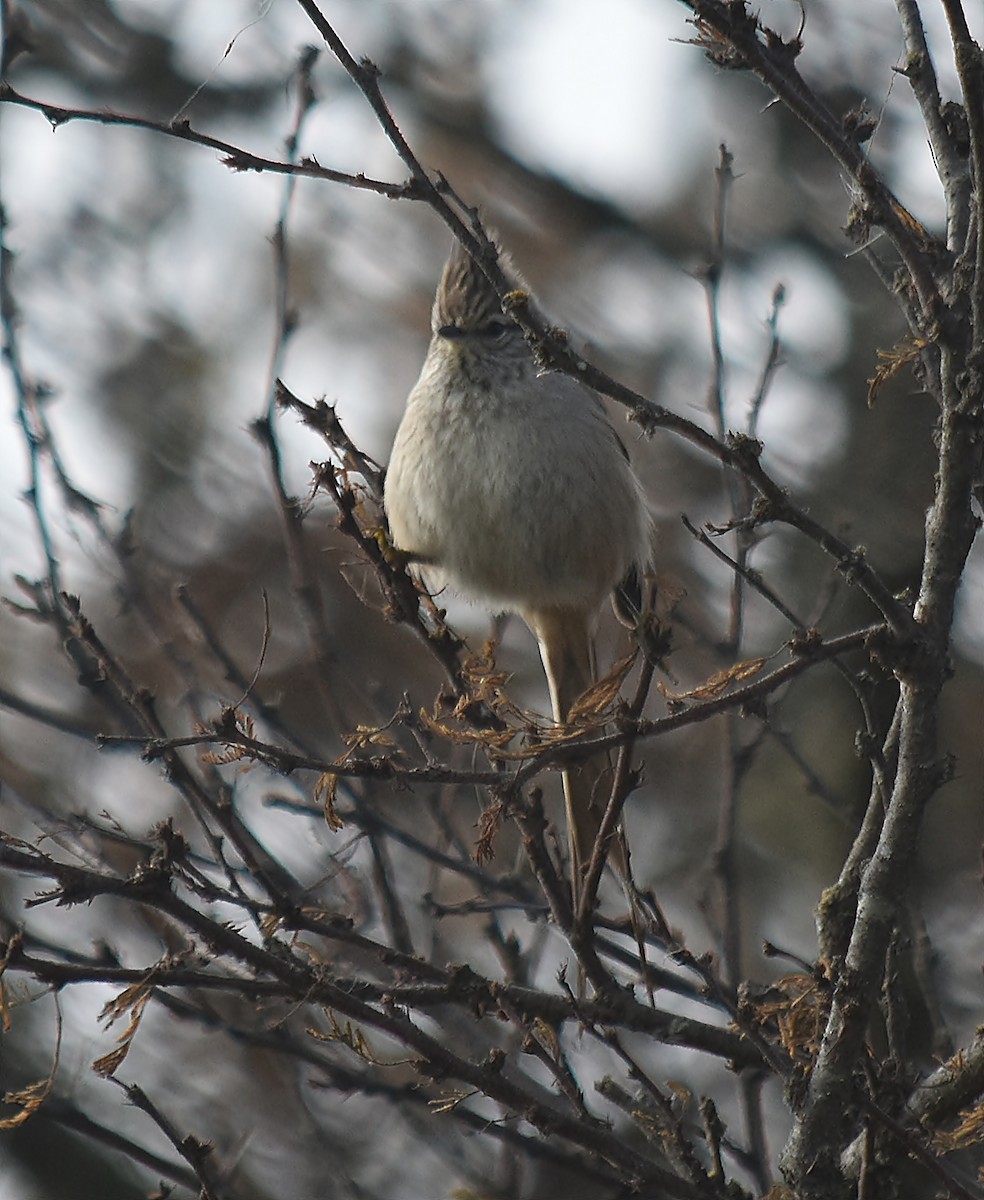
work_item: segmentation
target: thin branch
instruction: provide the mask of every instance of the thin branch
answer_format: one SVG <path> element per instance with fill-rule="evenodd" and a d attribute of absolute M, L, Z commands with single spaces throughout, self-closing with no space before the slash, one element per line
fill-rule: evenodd
<path fill-rule="evenodd" d="M 415 1068 L 425 1077 L 458 1079 L 519 1114 L 541 1131 L 546 1130 L 607 1161 L 627 1175 L 680 1200 L 698 1200 L 698 1194 L 690 1185 L 623 1142 L 614 1130 L 567 1114 L 539 1100 L 530 1090 L 502 1071 L 499 1060 L 477 1063 L 458 1054 L 414 1022 L 403 1011 L 389 1006 L 374 1007 L 332 981 L 324 972 L 292 955 L 251 943 L 237 931 L 206 916 L 161 885 L 159 878 L 149 877 L 137 883 L 67 868 L 44 858 L 0 843 L 0 864 L 57 877 L 67 874 L 73 881 L 73 901 L 78 902 L 80 882 L 83 878 L 97 890 L 131 898 L 142 904 L 150 904 L 222 954 L 284 983 L 303 996 L 317 995 L 319 1001 L 364 1026 L 386 1034 L 421 1057 Z"/>
<path fill-rule="evenodd" d="M 280 209 L 273 237 L 275 295 L 274 314 L 274 333 L 268 369 L 266 419 L 272 426 L 277 402 L 277 382 L 282 374 L 287 345 L 296 323 L 296 315 L 292 312 L 290 303 L 291 281 L 288 247 L 288 223 L 296 186 L 297 175 L 287 174 L 283 185 Z M 287 162 L 295 163 L 303 126 L 316 101 L 311 75 L 318 56 L 318 49 L 306 46 L 299 55 L 293 81 L 296 93 L 294 122 L 285 143 Z"/>
<path fill-rule="evenodd" d="M 112 1075 L 108 1080 L 123 1090 L 129 1103 L 147 1115 L 190 1167 L 201 1187 L 200 1200 L 220 1200 L 229 1194 L 220 1188 L 210 1158 L 212 1147 L 210 1143 L 203 1142 L 191 1135 L 182 1135 L 170 1120 L 139 1085 L 126 1083 Z"/>
<path fill-rule="evenodd" d="M 452 968 L 437 972 L 435 981 L 387 981 L 380 983 L 356 976 L 324 976 L 333 987 L 369 1003 L 391 1002 L 414 1009 L 433 1012 L 452 1004 L 480 1010 L 495 1010 L 498 1006 L 529 1021 L 541 1020 L 557 1027 L 569 1021 L 617 1027 L 642 1033 L 670 1045 L 693 1048 L 731 1061 L 740 1068 L 762 1065 L 755 1047 L 729 1029 L 637 1003 L 626 995 L 613 995 L 574 1002 L 567 997 L 528 987 L 494 982 L 468 970 Z M 19 948 L 7 953 L 6 970 L 28 974 L 40 982 L 61 989 L 68 986 L 101 983 L 122 987 L 147 986 L 157 989 L 191 989 L 197 992 L 237 995 L 249 1003 L 260 999 L 307 1000 L 316 1003 L 324 995 L 317 988 L 301 991 L 283 980 L 231 974 L 165 962 L 146 968 L 126 968 L 95 961 L 65 962 L 39 957 Z"/>
<path fill-rule="evenodd" d="M 371 191 L 393 199 L 420 199 L 416 183 L 392 184 L 359 174 L 354 175 L 323 167 L 310 157 L 297 162 L 272 160 L 192 129 L 189 121 L 183 119 L 173 123 L 160 122 L 130 114 L 62 107 L 17 93 L 6 81 L 0 81 L 0 103 L 8 103 L 40 112 L 54 128 L 73 121 L 141 129 L 215 150 L 224 156 L 221 161 L 232 170 L 262 172 L 312 178 L 338 183 L 361 190 Z"/>
<path fill-rule="evenodd" d="M 10 691 L 0 686 L 0 707 L 19 714 L 46 727 L 92 743 L 97 735 L 97 730 L 84 727 L 66 714 L 53 710 Z"/>
<path fill-rule="evenodd" d="M 37 1113 L 37 1120 L 46 1121 L 87 1138 L 97 1145 L 106 1147 L 122 1155 L 129 1161 L 144 1167 L 162 1179 L 167 1179 L 192 1190 L 198 1190 L 200 1179 L 194 1171 L 150 1151 L 113 1129 L 94 1120 L 66 1100 L 52 1096 Z"/>
<path fill-rule="evenodd" d="M 251 433 L 266 452 L 269 469 L 283 529 L 293 595 L 301 614 L 314 658 L 314 681 L 328 719 L 337 738 L 352 726 L 330 683 L 336 676 L 337 652 L 330 634 L 324 599 L 310 562 L 310 552 L 303 528 L 304 510 L 299 500 L 288 492 L 284 476 L 280 444 L 273 421 L 266 415 L 252 422 Z"/>
<path fill-rule="evenodd" d="M 778 368 L 782 365 L 782 348 L 778 328 L 780 311 L 785 301 L 785 286 L 780 282 L 773 290 L 770 309 L 766 324 L 769 335 L 768 347 L 758 382 L 750 402 L 747 432 L 750 437 L 757 438 L 759 418 L 765 401 Z"/>
<path fill-rule="evenodd" d="M 795 656 L 791 661 L 745 685 L 690 705 L 678 701 L 669 715 L 655 719 L 615 716 L 615 732 L 598 734 L 590 730 L 559 742 L 550 742 L 516 755 L 500 750 L 494 753 L 505 760 L 515 757 L 526 760 L 511 777 L 497 770 L 462 769 L 431 762 L 424 766 L 405 766 L 387 754 L 363 758 L 346 757 L 333 761 L 296 754 L 283 747 L 256 739 L 237 726 L 234 713 L 227 710 L 214 722 L 212 730 L 178 737 L 143 737 L 107 735 L 99 737 L 101 746 L 138 746 L 146 759 L 168 758 L 178 748 L 201 745 L 239 746 L 250 756 L 282 773 L 304 770 L 355 778 L 397 779 L 409 784 L 420 782 L 479 785 L 507 793 L 527 784 L 547 766 L 558 765 L 618 748 L 637 738 L 654 738 L 708 720 L 732 709 L 753 708 L 766 696 L 818 664 L 850 652 L 879 645 L 886 633 L 884 625 L 874 625 L 826 640 L 814 638 L 788 646 Z"/>
<path fill-rule="evenodd" d="M 716 42 L 727 45 L 733 57 L 730 65 L 750 68 L 813 134 L 854 182 L 864 207 L 862 221 L 882 227 L 903 259 L 920 302 L 922 318 L 928 331 L 935 326 L 944 309 L 935 273 L 943 249 L 901 204 L 867 158 L 861 145 L 851 135 L 800 75 L 794 62 L 802 46 L 798 37 L 786 42 L 777 33 L 760 25 L 744 3 L 726 3 L 721 0 L 681 0 L 695 14 L 698 31 L 697 44 L 713 51 Z"/>
<path fill-rule="evenodd" d="M 708 407 L 713 420 L 718 438 L 723 441 L 727 431 L 725 408 L 724 354 L 721 335 L 719 310 L 720 286 L 725 264 L 727 200 L 735 178 L 732 171 L 733 157 L 723 144 L 719 148 L 719 164 L 715 170 L 716 190 L 713 225 L 711 259 L 699 276 L 704 287 L 708 311 L 712 359 L 712 367 Z"/>
<path fill-rule="evenodd" d="M 585 873 L 576 916 L 578 922 L 586 924 L 591 920 L 603 871 L 608 859 L 608 848 L 618 829 L 625 803 L 637 782 L 636 773 L 631 768 L 631 757 L 635 740 L 630 738 L 619 747 L 610 796 L 595 841 L 595 845 Z M 655 663 L 646 655 L 643 660 L 634 695 L 625 709 L 623 716 L 629 720 L 639 720 L 650 692 L 655 672 Z"/>
<path fill-rule="evenodd" d="M 117 701 L 127 709 L 148 738 L 162 745 L 160 757 L 166 765 L 170 780 L 189 803 L 207 833 L 206 816 L 215 821 L 232 842 L 259 882 L 286 908 L 303 893 L 301 887 L 290 874 L 260 843 L 242 821 L 231 804 L 225 803 L 211 794 L 177 752 L 178 748 L 165 745 L 167 738 L 165 729 L 158 716 L 154 698 L 149 692 L 135 685 L 120 662 L 110 653 L 84 615 L 77 597 L 65 595 L 63 599 L 71 620 L 69 632 L 98 666 L 106 686 Z"/>
<path fill-rule="evenodd" d="M 681 520 L 685 528 L 699 543 L 733 571 L 744 579 L 746 583 L 762 596 L 790 625 L 797 637 L 806 637 L 808 631 L 806 626 L 765 581 L 759 572 L 736 560 L 721 549 L 709 535 L 707 529 L 699 529 L 694 526 L 687 516 L 683 515 Z"/>

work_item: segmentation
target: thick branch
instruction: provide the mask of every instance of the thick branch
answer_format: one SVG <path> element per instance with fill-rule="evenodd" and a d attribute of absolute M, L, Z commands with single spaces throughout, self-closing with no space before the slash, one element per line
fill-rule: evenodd
<path fill-rule="evenodd" d="M 902 72 L 908 80 L 919 105 L 940 179 L 943 186 L 947 204 L 948 248 L 955 254 L 962 249 L 967 233 L 967 203 L 970 192 L 970 178 L 965 160 L 956 149 L 953 138 L 944 120 L 936 73 L 926 40 L 922 19 L 916 0 L 895 0 L 905 39 L 907 53 L 906 66 Z"/>

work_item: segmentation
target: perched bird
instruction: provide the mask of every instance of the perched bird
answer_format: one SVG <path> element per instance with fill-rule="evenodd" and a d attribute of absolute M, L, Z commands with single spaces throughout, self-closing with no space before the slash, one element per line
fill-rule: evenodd
<path fill-rule="evenodd" d="M 538 639 L 556 721 L 567 722 L 574 702 L 594 683 L 593 633 L 601 604 L 627 576 L 640 575 L 651 557 L 651 519 L 640 482 L 597 394 L 568 375 L 540 372 L 518 324 L 503 311 L 495 291 L 471 256 L 456 242 L 444 268 L 432 309 L 432 337 L 418 382 L 411 391 L 395 440 L 385 482 L 385 508 L 394 545 L 418 565 L 430 589 L 449 587 L 498 611 L 519 613 Z M 607 765 L 595 759 L 565 769 L 564 783 L 575 906 L 583 873 L 591 857 L 607 799 L 600 782 Z"/>

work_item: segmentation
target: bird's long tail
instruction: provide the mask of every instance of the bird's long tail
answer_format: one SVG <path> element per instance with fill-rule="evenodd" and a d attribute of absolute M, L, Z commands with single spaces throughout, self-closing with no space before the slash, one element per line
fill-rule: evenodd
<path fill-rule="evenodd" d="M 579 610 L 558 608 L 538 611 L 526 617 L 537 637 L 550 692 L 554 717 L 560 724 L 568 721 L 574 704 L 595 681 L 594 658 L 591 622 L 585 613 Z M 584 881 L 584 874 L 592 857 L 608 799 L 611 771 L 607 755 L 596 755 L 563 769 L 574 908 L 578 909 Z"/>

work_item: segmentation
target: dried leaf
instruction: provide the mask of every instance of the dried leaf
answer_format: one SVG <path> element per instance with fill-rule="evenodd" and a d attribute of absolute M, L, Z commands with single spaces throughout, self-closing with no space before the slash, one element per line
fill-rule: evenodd
<path fill-rule="evenodd" d="M 598 718 L 609 709 L 617 697 L 625 679 L 635 662 L 637 654 L 634 650 L 631 654 L 617 661 L 608 673 L 600 680 L 585 691 L 572 705 L 569 716 L 569 722 L 574 723 L 583 718 Z"/>
<path fill-rule="evenodd" d="M 284 917 L 275 911 L 264 914 L 260 919 L 259 926 L 264 938 L 270 940 L 282 926 Z"/>
<path fill-rule="evenodd" d="M 49 1077 L 35 1082 L 16 1092 L 5 1092 L 3 1097 L 4 1103 L 20 1105 L 20 1111 L 8 1118 L 0 1120 L 0 1131 L 13 1129 L 25 1123 L 42 1105 L 50 1092 L 53 1083 L 54 1069 Z"/>
<path fill-rule="evenodd" d="M 252 757 L 252 752 L 247 748 L 233 742 L 224 744 L 227 748 L 223 751 L 206 751 L 201 754 L 202 761 L 211 765 L 224 765 Z M 245 737 L 255 739 L 255 725 L 251 716 L 238 709 L 230 710 L 226 709 L 223 717 L 231 716 L 234 728 Z M 203 726 L 197 726 L 199 732 L 207 733 L 212 731 Z"/>
<path fill-rule="evenodd" d="M 380 1065 L 371 1053 L 367 1041 L 359 1028 L 346 1021 L 344 1026 L 339 1023 L 333 1011 L 326 1009 L 325 1014 L 329 1024 L 329 1030 L 326 1034 L 310 1026 L 305 1030 L 308 1034 L 318 1040 L 339 1043 L 349 1048 L 361 1058 L 374 1065 Z"/>
<path fill-rule="evenodd" d="M 52 1067 L 48 1077 L 30 1084 L 16 1092 L 7 1092 L 3 1094 L 3 1103 L 20 1105 L 20 1111 L 7 1118 L 0 1119 L 0 1131 L 13 1129 L 25 1123 L 43 1104 L 51 1092 L 59 1064 L 62 1035 L 62 1021 L 61 1010 L 56 996 L 55 1002 L 57 1023 L 56 1041 Z"/>
<path fill-rule="evenodd" d="M 796 1060 L 811 1064 L 819 1051 L 830 1008 L 830 990 L 809 974 L 796 974 L 782 977 L 769 987 L 763 996 L 749 1003 L 757 1024 L 773 1025 L 783 1048 Z"/>
<path fill-rule="evenodd" d="M 559 1062 L 561 1058 L 561 1049 L 556 1030 L 539 1017 L 533 1021 L 533 1032 L 539 1042 L 549 1053 L 555 1062 Z"/>
<path fill-rule="evenodd" d="M 909 337 L 900 342 L 889 351 L 877 351 L 878 358 L 882 360 L 874 375 L 868 382 L 867 404 L 869 408 L 873 407 L 881 387 L 905 367 L 913 362 L 929 343 L 929 339 L 921 337 Z"/>
<path fill-rule="evenodd" d="M 131 1042 L 127 1042 L 116 1049 L 92 1062 L 92 1070 L 103 1078 L 113 1076 L 128 1054 Z"/>
<path fill-rule="evenodd" d="M 313 794 L 315 802 L 321 803 L 326 823 L 332 832 L 336 832 L 344 828 L 344 823 L 337 813 L 335 806 L 338 778 L 337 774 L 329 771 L 320 776 L 315 784 Z"/>
<path fill-rule="evenodd" d="M 3 978 L 10 960 L 16 949 L 20 947 L 22 940 L 22 935 L 18 932 L 14 932 L 7 944 L 5 953 L 0 963 L 0 1017 L 2 1017 L 2 1028 L 4 1032 L 9 1032 L 11 1028 L 11 1021 L 8 992 L 5 980 Z"/>
<path fill-rule="evenodd" d="M 466 1091 L 460 1090 L 445 1094 L 441 1097 L 428 1101 L 428 1105 L 435 1114 L 446 1114 L 452 1112 L 464 1101 L 477 1094 L 476 1089 Z"/>
<path fill-rule="evenodd" d="M 484 865 L 494 859 L 494 841 L 500 828 L 504 811 L 504 805 L 502 801 L 496 800 L 483 811 L 479 825 L 479 835 L 474 854 L 475 861 L 480 865 Z"/>
<path fill-rule="evenodd" d="M 924 225 L 897 200 L 893 200 L 892 209 L 902 225 L 909 231 L 928 245 L 932 240 Z"/>
<path fill-rule="evenodd" d="M 432 714 L 421 708 L 419 715 L 420 722 L 431 732 L 455 744 L 464 745 L 481 745 L 490 750 L 499 750 L 516 737 L 518 731 L 514 728 L 500 729 L 486 729 L 475 727 L 458 719 L 454 713 L 447 717 L 443 717 L 436 712 Z"/>
<path fill-rule="evenodd" d="M 201 755 L 201 761 L 206 764 L 220 766 L 229 764 L 233 762 L 240 761 L 247 757 L 247 751 L 241 747 L 231 747 L 225 751 L 221 752 L 213 751 L 203 751 Z"/>
<path fill-rule="evenodd" d="M 354 750 L 372 746 L 382 746 L 390 748 L 396 744 L 393 738 L 388 735 L 387 731 L 389 724 L 382 726 L 357 726 L 355 731 L 344 735 L 344 740 L 349 747 Z"/>
<path fill-rule="evenodd" d="M 658 689 L 665 698 L 671 701 L 702 700 L 712 699 L 723 693 L 730 684 L 743 682 L 760 672 L 769 659 L 764 657 L 744 661 L 714 674 L 703 683 L 688 691 L 681 693 L 672 693 L 662 683 L 657 683 Z"/>
<path fill-rule="evenodd" d="M 484 645 L 481 653 L 468 656 L 462 664 L 462 675 L 469 685 L 469 691 L 474 698 L 484 701 L 494 709 L 504 698 L 504 687 L 509 678 L 508 674 L 497 670 L 494 657 L 495 643 L 489 639 Z"/>
<path fill-rule="evenodd" d="M 666 1086 L 683 1106 L 689 1105 L 693 1099 L 693 1092 L 685 1085 L 677 1081 L 668 1080 Z"/>
<path fill-rule="evenodd" d="M 723 69 L 747 69 L 747 61 L 736 46 L 728 38 L 699 17 L 692 22 L 697 31 L 697 36 L 687 42 L 702 50 L 711 62 Z"/>
<path fill-rule="evenodd" d="M 962 1110 L 959 1114 L 960 1122 L 953 1130 L 936 1132 L 933 1140 L 934 1144 L 941 1153 L 947 1153 L 984 1142 L 984 1103 L 972 1109 Z"/>
<path fill-rule="evenodd" d="M 100 1019 L 105 1020 L 109 1026 L 129 1010 L 131 1015 L 128 1025 L 117 1038 L 118 1048 L 92 1062 L 92 1069 L 100 1076 L 107 1077 L 113 1075 L 125 1059 L 132 1045 L 145 1009 L 152 995 L 152 970 L 145 979 L 129 987 L 105 1005 L 100 1015 Z"/>

